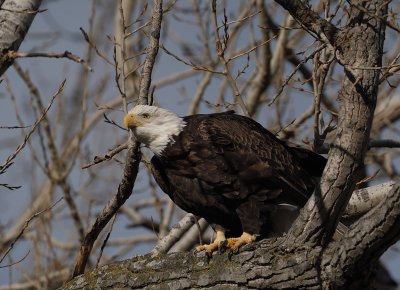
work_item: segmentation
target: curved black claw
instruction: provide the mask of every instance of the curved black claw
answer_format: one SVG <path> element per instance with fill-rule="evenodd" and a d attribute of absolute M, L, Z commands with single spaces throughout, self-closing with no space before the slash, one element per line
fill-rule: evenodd
<path fill-rule="evenodd" d="M 198 251 L 195 247 L 191 252 L 193 256 L 197 256 L 197 254 L 201 251 Z"/>
<path fill-rule="evenodd" d="M 233 250 L 230 248 L 227 250 L 228 258 L 231 262 L 231 259 L 234 254 Z"/>
<path fill-rule="evenodd" d="M 192 251 L 192 255 L 197 258 L 200 258 L 205 257 L 207 260 L 208 263 L 212 257 L 212 253 L 210 252 L 201 250 L 193 249 Z"/>
<path fill-rule="evenodd" d="M 220 242 L 218 246 L 218 253 L 223 253 L 227 250 L 227 246 L 228 244 L 227 240 L 223 240 L 225 241 Z"/>

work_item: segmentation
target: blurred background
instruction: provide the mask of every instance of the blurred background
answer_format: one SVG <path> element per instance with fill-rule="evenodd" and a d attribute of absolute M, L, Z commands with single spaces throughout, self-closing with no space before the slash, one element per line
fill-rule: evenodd
<path fill-rule="evenodd" d="M 61 53 L 68 51 L 82 58 L 92 69 L 66 58 L 21 58 L 7 70 L 0 85 L 0 165 L 17 150 L 65 79 L 65 88 L 55 99 L 45 118 L 31 135 L 27 144 L 4 174 L 0 175 L 0 255 L 12 247 L 0 265 L 0 289 L 51 289 L 70 277 L 82 237 L 97 215 L 116 192 L 122 176 L 125 150 L 112 158 L 93 166 L 93 160 L 127 141 L 127 131 L 120 127 L 124 116 L 120 89 L 123 82 L 128 99 L 128 109 L 134 105 L 138 94 L 140 74 L 147 44 L 152 1 L 62 0 L 45 0 L 19 50 L 24 52 Z M 210 1 L 191 0 L 183 1 L 164 1 L 164 14 L 160 49 L 152 79 L 154 90 L 154 103 L 182 115 L 217 112 L 233 109 L 242 114 L 235 92 L 236 88 L 248 107 L 251 116 L 280 137 L 322 152 L 322 142 L 314 142 L 316 126 L 328 144 L 334 135 L 338 104 L 336 99 L 343 73 L 342 67 L 331 61 L 331 56 L 282 9 L 271 1 L 217 1 L 217 19 L 219 27 L 215 27 Z M 184 215 L 157 186 L 146 166 L 142 164 L 132 195 L 100 237 L 91 255 L 90 266 L 100 265 L 150 252 L 157 243 Z M 381 83 L 371 138 L 399 140 L 400 122 L 399 76 L 395 74 Z M 395 148 L 371 148 L 366 157 L 365 176 L 373 176 L 370 185 L 384 182 L 397 176 L 400 164 L 400 150 Z M 348 4 L 344 1 L 311 1 L 314 9 L 339 27 L 347 23 Z M 207 242 L 212 233 L 205 221 L 196 225 L 169 251 L 191 250 L 201 237 Z M 386 34 L 384 65 L 395 62 L 400 54 L 398 32 L 388 28 Z M 400 255 L 395 244 L 381 259 L 394 280 L 400 282 Z M 315 76 L 325 62 L 329 71 L 319 94 L 320 117 L 315 118 L 316 93 Z M 218 57 L 215 46 L 216 29 L 226 45 L 225 62 Z M 399 5 L 394 0 L 388 20 L 398 24 Z M 22 236 L 16 239 L 27 221 L 39 212 L 38 216 L 30 221 Z M 101 256 L 100 248 L 108 232 L 110 237 Z M 144 163 L 151 158 L 151 153 L 143 147 Z M 228 80 L 227 74 L 234 79 L 234 84 Z M 124 56 L 120 53 L 123 40 Z"/>

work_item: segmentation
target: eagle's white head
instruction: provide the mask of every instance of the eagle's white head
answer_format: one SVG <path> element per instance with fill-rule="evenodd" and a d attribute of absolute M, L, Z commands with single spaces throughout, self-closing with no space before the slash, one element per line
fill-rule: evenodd
<path fill-rule="evenodd" d="M 151 149 L 154 154 L 161 155 L 166 146 L 173 140 L 172 137 L 179 134 L 183 129 L 186 124 L 181 117 L 168 110 L 154 106 L 144 105 L 137 105 L 129 111 L 127 115 L 124 118 L 124 126 L 132 130 L 138 141 L 142 143 L 147 147 Z"/>

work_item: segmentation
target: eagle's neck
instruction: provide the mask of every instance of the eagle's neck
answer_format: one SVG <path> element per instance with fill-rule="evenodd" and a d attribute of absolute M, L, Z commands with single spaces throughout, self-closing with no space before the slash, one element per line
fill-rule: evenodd
<path fill-rule="evenodd" d="M 140 127 L 136 128 L 135 134 L 140 142 L 144 144 L 157 156 L 161 156 L 167 146 L 175 142 L 173 137 L 178 135 L 182 132 L 184 127 L 185 127 L 186 123 L 183 119 L 177 116 L 169 116 L 169 120 L 165 120 L 160 124 L 147 125 L 142 128 Z"/>

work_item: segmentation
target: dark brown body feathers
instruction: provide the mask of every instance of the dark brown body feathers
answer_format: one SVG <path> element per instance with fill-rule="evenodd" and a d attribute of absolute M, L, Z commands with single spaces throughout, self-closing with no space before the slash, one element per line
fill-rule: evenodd
<path fill-rule="evenodd" d="M 228 112 L 215 114 L 188 116 L 184 118 L 187 124 L 179 135 L 174 137 L 175 142 L 167 146 L 161 156 L 152 157 L 153 175 L 163 191 L 167 193 L 176 204 L 184 210 L 205 218 L 208 222 L 220 225 L 226 229 L 228 235 L 240 235 L 243 231 L 263 237 L 269 235 L 272 230 L 269 224 L 272 215 L 281 203 L 302 207 L 314 189 L 316 177 L 320 176 L 326 162 L 325 158 L 306 149 L 289 146 L 252 119 Z"/>

